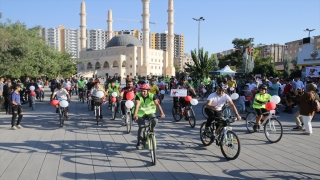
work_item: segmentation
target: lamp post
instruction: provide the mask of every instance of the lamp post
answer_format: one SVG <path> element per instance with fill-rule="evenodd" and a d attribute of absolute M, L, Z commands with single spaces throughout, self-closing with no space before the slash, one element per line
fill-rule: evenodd
<path fill-rule="evenodd" d="M 193 20 L 198 21 L 198 53 L 199 55 L 200 43 L 200 22 L 206 20 L 202 17 L 201 17 L 197 19 L 195 18 L 193 18 Z"/>
<path fill-rule="evenodd" d="M 303 31 L 308 31 L 308 37 L 310 37 L 310 32 L 314 31 L 316 29 L 311 29 L 305 28 L 307 29 Z"/>

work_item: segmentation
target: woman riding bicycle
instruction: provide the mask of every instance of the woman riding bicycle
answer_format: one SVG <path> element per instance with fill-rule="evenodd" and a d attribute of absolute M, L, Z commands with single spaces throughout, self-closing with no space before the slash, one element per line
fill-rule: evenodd
<path fill-rule="evenodd" d="M 235 114 L 238 120 L 241 120 L 241 118 L 238 113 L 237 109 L 234 104 L 231 98 L 225 92 L 227 89 L 227 87 L 222 84 L 224 83 L 217 83 L 220 84 L 216 86 L 216 92 L 210 94 L 207 99 L 205 111 L 208 116 L 208 118 L 206 124 L 206 132 L 210 132 L 210 130 L 209 128 L 213 120 L 217 117 L 223 117 L 222 107 L 227 103 L 231 107 Z"/>
<path fill-rule="evenodd" d="M 145 120 L 141 118 L 145 116 L 146 116 L 150 119 L 151 127 L 151 131 L 154 131 L 153 130 L 156 125 L 158 121 L 158 120 L 155 114 L 156 112 L 156 107 L 159 110 L 161 118 L 165 117 L 165 115 L 159 103 L 158 102 L 157 96 L 149 92 L 150 88 L 148 84 L 141 84 L 140 87 L 140 93 L 137 94 L 135 98 L 135 104 L 136 104 L 132 111 L 133 113 L 133 117 L 137 122 L 139 126 L 138 133 L 138 138 L 137 149 L 144 149 L 146 138 L 144 137 L 144 133 L 143 129 L 145 125 Z"/>
<path fill-rule="evenodd" d="M 257 114 L 257 116 L 255 124 L 253 127 L 254 132 L 257 132 L 258 130 L 260 121 L 264 121 L 268 116 L 268 114 L 262 114 L 268 112 L 265 108 L 265 104 L 270 101 L 271 95 L 270 95 L 266 93 L 268 88 L 266 85 L 262 84 L 263 85 L 260 85 L 258 89 L 259 89 L 259 93 L 256 94 L 254 100 L 252 107 L 254 108 Z"/>

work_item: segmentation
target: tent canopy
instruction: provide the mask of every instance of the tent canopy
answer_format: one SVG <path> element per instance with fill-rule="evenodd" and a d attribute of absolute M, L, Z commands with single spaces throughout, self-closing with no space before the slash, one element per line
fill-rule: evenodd
<path fill-rule="evenodd" d="M 235 75 L 236 72 L 230 69 L 230 68 L 227 64 L 225 67 L 217 71 L 209 72 L 208 73 L 208 74 L 217 75 Z"/>
<path fill-rule="evenodd" d="M 220 70 L 218 70 L 218 72 L 222 72 L 229 73 L 227 72 L 232 73 L 237 73 L 235 71 L 231 70 L 229 66 L 227 64 L 225 67 Z"/>

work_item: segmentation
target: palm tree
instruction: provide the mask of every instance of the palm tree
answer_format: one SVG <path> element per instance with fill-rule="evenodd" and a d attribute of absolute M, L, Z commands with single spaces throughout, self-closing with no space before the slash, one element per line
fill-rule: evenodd
<path fill-rule="evenodd" d="M 197 53 L 196 49 L 192 51 L 191 52 L 191 56 L 194 63 L 192 64 L 188 63 L 184 64 L 187 66 L 184 70 L 192 76 L 198 78 L 205 77 L 208 73 L 208 72 L 213 70 L 214 68 L 214 61 L 213 63 L 214 58 L 213 57 L 215 56 L 211 56 L 209 59 L 209 54 L 207 50 L 204 54 L 203 52 L 203 48 L 199 49 L 198 55 L 196 55 Z"/>

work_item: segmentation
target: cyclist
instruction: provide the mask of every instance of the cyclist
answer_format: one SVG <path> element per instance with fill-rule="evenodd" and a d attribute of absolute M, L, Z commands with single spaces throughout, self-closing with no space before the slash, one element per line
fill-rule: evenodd
<path fill-rule="evenodd" d="M 150 80 L 149 84 L 150 82 L 150 91 L 148 91 L 154 95 L 159 95 L 160 93 L 159 94 L 160 90 L 159 92 L 159 86 L 155 85 L 154 81 L 152 80 Z"/>
<path fill-rule="evenodd" d="M 39 93 L 38 88 L 39 88 L 37 83 L 34 82 L 34 80 L 31 80 L 30 84 L 29 82 L 28 85 L 26 87 L 26 93 L 28 93 L 28 97 L 29 107 L 33 106 L 32 105 L 30 93 L 31 92 L 30 87 L 33 86 L 35 87 L 35 90 L 34 90 L 36 94 L 36 98 L 38 99 L 39 97 Z"/>
<path fill-rule="evenodd" d="M 49 84 L 49 86 L 51 90 L 52 94 L 50 95 L 52 96 L 58 84 L 58 80 L 54 78 L 53 77 Z"/>
<path fill-rule="evenodd" d="M 147 116 L 147 118 L 150 118 L 151 127 L 151 131 L 153 131 L 158 121 L 158 120 L 155 114 L 157 109 L 159 110 L 161 118 L 162 118 L 166 117 L 158 101 L 156 96 L 149 92 L 150 88 L 148 84 L 141 84 L 140 87 L 140 93 L 137 94 L 135 100 L 135 106 L 132 111 L 133 113 L 133 117 L 137 122 L 139 126 L 138 133 L 138 139 L 137 137 L 138 142 L 136 147 L 138 148 L 136 149 L 144 149 L 146 138 L 144 133 L 143 128 L 145 125 L 145 121 L 141 118 L 145 116 Z"/>
<path fill-rule="evenodd" d="M 119 102 L 120 90 L 120 86 L 118 85 L 116 85 L 116 80 L 112 80 L 111 82 L 111 86 L 107 88 L 106 93 L 107 95 L 108 93 L 109 99 L 109 104 L 108 108 L 111 108 L 111 103 L 112 93 L 115 92 L 117 93 L 116 100 L 117 98 L 117 108 L 119 111 L 118 107 L 119 109 Z"/>
<path fill-rule="evenodd" d="M 64 89 L 65 89 L 69 88 L 70 90 L 67 90 L 70 96 L 71 91 L 71 83 L 68 77 L 64 83 L 63 81 L 63 85 Z"/>
<path fill-rule="evenodd" d="M 86 96 L 89 97 L 90 92 L 91 94 L 91 89 L 94 87 L 95 83 L 93 80 L 93 78 L 90 78 L 89 81 L 85 86 L 87 90 L 86 92 Z"/>
<path fill-rule="evenodd" d="M 52 100 L 53 99 L 56 97 L 57 99 L 62 98 L 67 98 L 69 102 L 70 100 L 70 96 L 68 92 L 63 88 L 62 89 L 62 85 L 60 84 L 58 84 L 57 87 L 54 92 L 52 96 Z M 66 112 L 65 117 L 68 118 L 69 118 L 68 115 L 68 110 L 69 110 L 67 106 L 66 108 Z M 56 105 L 56 113 L 59 113 L 58 105 Z"/>
<path fill-rule="evenodd" d="M 37 78 L 37 82 L 36 82 L 38 86 L 39 88 L 39 86 L 44 87 L 44 85 L 43 81 L 39 78 Z M 41 91 L 39 90 L 39 94 L 40 96 L 40 92 L 41 92 L 42 96 L 43 99 L 44 97 L 44 90 L 42 89 Z"/>
<path fill-rule="evenodd" d="M 121 101 L 122 99 L 121 104 L 121 110 L 123 115 L 126 113 L 126 108 L 125 104 L 126 100 L 135 100 L 133 99 L 127 99 L 126 95 L 127 95 L 128 92 L 134 92 L 132 93 L 137 94 L 138 92 L 138 90 L 133 87 L 133 83 L 132 81 L 128 81 L 126 84 L 126 88 L 125 86 L 121 91 L 120 96 Z M 124 125 L 126 125 L 126 123 L 124 120 Z M 124 118 L 122 115 L 123 120 Z"/>
<path fill-rule="evenodd" d="M 97 96 L 97 92 L 100 91 L 104 92 L 104 98 L 106 94 L 105 93 L 103 86 L 100 85 L 100 82 L 96 82 L 95 84 L 94 82 L 94 86 L 91 90 L 89 97 L 89 99 L 93 99 L 92 98 Z M 94 100 L 92 100 L 91 103 L 91 109 L 93 112 L 94 108 Z M 103 119 L 102 113 L 102 109 L 100 106 L 100 119 Z"/>
<path fill-rule="evenodd" d="M 208 118 L 206 124 L 206 132 L 210 132 L 209 128 L 212 122 L 215 118 L 216 117 L 222 117 L 223 115 L 222 108 L 227 102 L 229 106 L 233 110 L 238 120 L 241 120 L 241 118 L 231 98 L 225 92 L 227 89 L 227 87 L 221 84 L 220 84 L 216 86 L 216 92 L 210 94 L 207 99 L 205 111 L 208 116 Z"/>
<path fill-rule="evenodd" d="M 187 93 L 188 95 L 192 95 L 197 97 L 196 94 L 196 92 L 194 90 L 187 81 L 187 79 L 184 75 L 183 78 L 182 76 L 176 86 L 176 89 L 187 89 Z M 186 106 L 186 102 L 184 97 L 179 97 L 181 98 L 175 97 L 173 98 L 174 104 L 175 109 L 179 104 L 183 106 L 184 107 Z"/>
<path fill-rule="evenodd" d="M 86 82 L 83 77 L 84 76 L 81 76 L 79 82 L 78 80 L 78 85 L 79 99 L 80 101 L 81 95 L 82 94 L 84 93 L 84 89 L 86 84 Z M 85 96 L 84 94 L 83 97 Z"/>
<path fill-rule="evenodd" d="M 259 93 L 258 93 L 255 95 L 252 107 L 254 108 L 257 114 L 255 126 L 254 124 L 253 128 L 254 132 L 257 132 L 258 130 L 260 121 L 264 121 L 268 116 L 268 114 L 262 114 L 268 111 L 265 108 L 265 104 L 270 101 L 271 95 L 267 94 L 266 92 L 268 88 L 266 85 L 262 84 L 261 84 L 258 89 L 259 89 Z"/>

